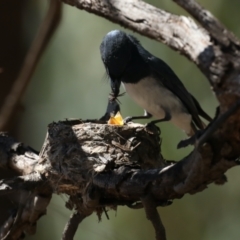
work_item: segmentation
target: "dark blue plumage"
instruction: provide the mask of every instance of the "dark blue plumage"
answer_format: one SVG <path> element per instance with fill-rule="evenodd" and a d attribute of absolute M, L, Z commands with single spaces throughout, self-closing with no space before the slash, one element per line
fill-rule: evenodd
<path fill-rule="evenodd" d="M 121 82 L 122 82 L 127 92 L 139 106 L 145 109 L 145 115 L 143 116 L 130 117 L 129 120 L 135 119 L 146 118 L 153 116 L 158 120 L 153 122 L 167 121 L 171 121 L 177 126 L 185 131 L 189 135 L 193 135 L 197 129 L 203 129 L 205 126 L 199 117 L 199 115 L 208 120 L 211 121 L 211 119 L 202 109 L 197 101 L 186 89 L 182 83 L 170 67 L 162 60 L 154 56 L 142 47 L 138 40 L 132 36 L 118 30 L 115 30 L 108 33 L 104 38 L 100 46 L 101 56 L 111 83 L 111 88 L 116 98 L 118 95 Z"/>

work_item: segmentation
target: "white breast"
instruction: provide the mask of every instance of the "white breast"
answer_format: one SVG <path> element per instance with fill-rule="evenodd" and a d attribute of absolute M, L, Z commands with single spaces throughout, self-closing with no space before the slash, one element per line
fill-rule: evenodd
<path fill-rule="evenodd" d="M 186 131 L 187 135 L 191 130 L 191 116 L 186 109 L 178 97 L 168 90 L 162 86 L 153 78 L 145 78 L 134 84 L 128 83 L 123 83 L 125 90 L 136 103 L 148 112 L 152 114 L 155 118 L 159 119 L 163 119 L 165 116 L 165 110 L 169 112 L 172 117 L 171 121 L 180 128 Z"/>

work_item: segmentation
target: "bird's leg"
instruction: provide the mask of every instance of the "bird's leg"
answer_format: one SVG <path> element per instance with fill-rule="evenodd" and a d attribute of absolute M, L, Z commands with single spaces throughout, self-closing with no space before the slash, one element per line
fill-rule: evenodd
<path fill-rule="evenodd" d="M 154 120 L 148 123 L 147 125 L 152 125 L 153 124 L 154 125 L 161 122 L 170 121 L 171 120 L 171 116 L 169 112 L 167 111 L 165 111 L 165 117 L 161 119 Z"/>
<path fill-rule="evenodd" d="M 191 132 L 187 134 L 189 138 L 180 141 L 177 146 L 177 149 L 184 148 L 190 145 L 194 145 L 197 141 L 203 134 L 205 130 L 206 129 L 197 129 L 196 125 L 192 122 L 191 123 Z"/>
<path fill-rule="evenodd" d="M 157 123 L 171 120 L 171 116 L 169 112 L 166 111 L 165 113 L 165 117 L 161 119 L 154 120 L 146 124 L 146 126 L 148 129 L 152 129 L 150 128 L 153 127 L 153 126 L 158 129 L 159 134 L 161 133 L 160 128 L 156 125 Z"/>
<path fill-rule="evenodd" d="M 200 130 L 196 130 L 195 134 L 187 139 L 183 140 L 180 141 L 177 146 L 177 149 L 184 148 L 190 145 L 194 145 L 200 137 L 204 134 L 205 130 L 206 129 L 202 129 Z"/>
<path fill-rule="evenodd" d="M 152 114 L 148 113 L 145 109 L 144 111 L 144 115 L 140 116 L 130 116 L 125 118 L 124 121 L 125 123 L 129 122 L 133 120 L 140 119 L 148 119 L 152 117 Z M 165 117 L 161 119 L 154 120 L 148 123 L 147 125 L 151 125 L 154 124 L 154 125 L 160 122 L 169 121 L 171 120 L 171 116 L 169 112 L 167 110 L 165 113 Z"/>
<path fill-rule="evenodd" d="M 124 119 L 124 122 L 127 123 L 133 120 L 142 119 L 148 119 L 152 117 L 152 114 L 148 113 L 145 109 L 144 111 L 144 115 L 138 116 L 129 116 Z"/>

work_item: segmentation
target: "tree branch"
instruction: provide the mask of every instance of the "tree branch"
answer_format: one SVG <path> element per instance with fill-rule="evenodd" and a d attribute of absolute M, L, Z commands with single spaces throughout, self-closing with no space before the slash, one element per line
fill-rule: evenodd
<path fill-rule="evenodd" d="M 61 13 L 61 8 L 62 4 L 57 0 L 51 0 L 50 3 L 49 9 L 43 22 L 40 27 L 39 32 L 38 32 L 26 57 L 21 70 L 18 77 L 15 81 L 9 94 L 6 98 L 2 108 L 0 111 L 0 131 L 4 131 L 8 123 L 26 89 L 29 82 L 33 74 L 38 62 L 48 43 L 56 29 L 60 21 Z"/>
<path fill-rule="evenodd" d="M 225 28 L 212 14 L 212 13 L 205 9 L 199 4 L 194 0 L 172 0 L 175 2 L 183 8 L 193 16 L 210 34 L 215 40 L 223 46 L 226 47 L 230 47 L 231 44 L 235 44 L 234 45 L 239 48 L 240 47 L 240 43 L 236 36 Z"/>
<path fill-rule="evenodd" d="M 151 221 L 153 226 L 155 230 L 156 236 L 156 240 L 166 240 L 166 234 L 165 229 L 163 225 L 160 217 L 157 210 L 157 206 L 153 198 L 150 194 L 147 195 L 141 198 L 144 208 L 146 213 L 147 219 Z"/>
<path fill-rule="evenodd" d="M 14 139 L 3 133 L 0 133 L 0 167 L 13 169 L 17 173 L 23 175 L 9 179 L 4 179 L 0 181 L 0 195 L 12 193 L 17 191 L 19 194 L 18 206 L 9 217 L 5 223 L 0 229 L 0 239 L 5 239 L 17 240 L 24 236 L 26 233 L 30 235 L 35 234 L 36 230 L 36 223 L 39 218 L 46 213 L 46 208 L 50 201 L 51 200 L 52 190 L 45 178 L 40 172 L 35 172 L 34 168 L 38 163 L 39 157 L 35 150 L 15 141 Z"/>
<path fill-rule="evenodd" d="M 23 172 L 21 164 L 17 164 L 17 160 L 24 161 L 25 169 L 32 169 L 32 174 L 10 180 L 3 180 L 0 189 L 3 193 L 19 189 L 29 196 L 28 200 L 30 207 L 19 208 L 18 214 L 9 219 L 0 233 L 4 236 L 15 234 L 19 235 L 26 231 L 25 224 L 30 219 L 21 217 L 26 215 L 26 210 L 30 214 L 34 209 L 32 202 L 35 197 L 44 195 L 51 199 L 51 192 L 68 194 L 70 196 L 66 207 L 76 210 L 82 216 L 87 216 L 96 212 L 100 218 L 106 207 L 115 208 L 119 205 L 126 205 L 132 207 L 138 206 L 139 201 L 142 201 L 148 215 L 156 230 L 159 223 L 156 219 L 156 213 L 150 212 L 143 198 L 146 192 L 150 194 L 157 206 L 165 206 L 169 204 L 169 200 L 180 198 L 187 193 L 193 194 L 206 188 L 208 184 L 214 182 L 223 184 L 226 180 L 223 175 L 228 169 L 238 164 L 232 154 L 236 149 L 230 151 L 219 131 L 212 135 L 203 146 L 197 148 L 188 156 L 175 164 L 168 165 L 161 155 L 159 141 L 159 129 L 154 127 L 150 129 L 140 124 L 129 123 L 125 126 L 118 126 L 80 121 L 66 121 L 50 124 L 46 138 L 38 160 L 32 163 L 28 158 L 34 154 L 26 154 L 29 149 L 3 134 L 0 139 L 0 155 L 9 157 L 3 159 L 4 164 L 0 166 L 10 166 L 15 169 L 19 167 L 18 172 Z M 71 219 L 63 236 L 73 236 L 78 220 L 71 227 Z M 12 154 L 10 149 L 14 146 L 19 146 Z M 163 232 L 156 233 L 158 239 L 163 236 Z M 45 208 L 40 212 L 45 211 L 46 205 L 42 204 Z M 238 155 L 240 150 L 237 146 Z M 12 162 L 16 164 L 7 164 Z"/>
<path fill-rule="evenodd" d="M 225 81 L 230 78 L 229 73 L 233 73 L 234 69 L 239 69 L 240 64 L 239 57 L 239 42 L 234 35 L 225 28 L 208 12 L 198 5 L 195 1 L 191 0 L 188 6 L 188 1 L 180 0 L 174 0 L 181 5 L 201 23 L 206 28 L 202 30 L 191 18 L 183 16 L 178 16 L 157 8 L 140 0 L 106 0 L 102 1 L 94 0 L 61 0 L 64 2 L 78 8 L 105 18 L 113 22 L 137 32 L 143 35 L 156 40 L 162 42 L 173 49 L 179 52 L 197 65 L 210 82 L 216 92 L 219 91 L 219 85 L 222 79 Z M 234 43 L 231 48 L 223 48 L 231 43 Z M 215 38 L 217 42 L 212 41 L 211 36 Z"/>
<path fill-rule="evenodd" d="M 39 173 L 34 172 L 28 175 L 22 176 L 21 176 L 10 179 L 4 179 L 0 181 L 0 195 L 8 194 L 13 192 L 23 190 L 27 191 L 31 191 L 43 184 L 45 184 L 45 181 L 44 181 Z"/>
<path fill-rule="evenodd" d="M 63 233 L 62 240 L 73 240 L 75 234 L 77 230 L 78 226 L 87 216 L 83 215 L 78 212 L 72 214 L 64 229 Z"/>
<path fill-rule="evenodd" d="M 93 0 L 89 1 L 85 0 L 62 0 L 66 3 L 74 6 L 78 8 L 105 18 L 148 37 L 164 43 L 173 49 L 179 51 L 192 61 L 198 65 L 202 65 L 198 58 L 201 53 L 206 49 L 212 46 L 208 33 L 196 25 L 192 19 L 184 16 L 178 16 L 157 8 L 140 0 L 125 0 L 117 1 L 119 0 L 103 1 Z M 205 56 L 208 58 L 212 56 Z"/>

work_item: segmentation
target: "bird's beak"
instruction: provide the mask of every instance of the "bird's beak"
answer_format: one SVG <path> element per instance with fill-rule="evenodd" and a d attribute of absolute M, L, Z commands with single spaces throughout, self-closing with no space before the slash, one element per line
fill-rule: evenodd
<path fill-rule="evenodd" d="M 116 79 L 112 80 L 114 79 L 111 79 L 111 88 L 114 95 L 114 97 L 118 97 L 120 89 L 121 81 L 120 81 Z"/>

